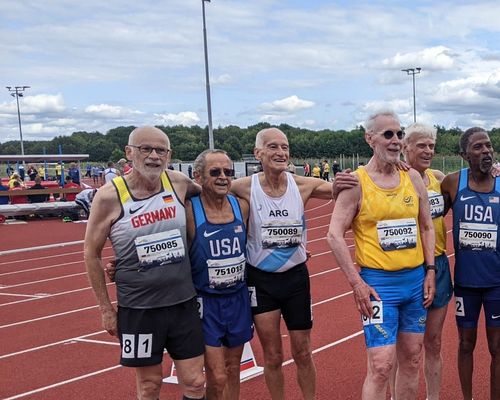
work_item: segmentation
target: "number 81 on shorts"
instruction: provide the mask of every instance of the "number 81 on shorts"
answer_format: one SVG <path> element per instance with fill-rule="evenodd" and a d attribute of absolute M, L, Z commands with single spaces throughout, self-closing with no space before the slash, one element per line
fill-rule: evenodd
<path fill-rule="evenodd" d="M 361 316 L 363 325 L 364 326 L 372 324 L 381 324 L 384 322 L 383 319 L 383 306 L 382 301 L 371 301 L 372 308 L 373 312 L 372 317 L 370 318 L 363 315 Z"/>
<path fill-rule="evenodd" d="M 152 350 L 152 334 L 140 334 L 136 335 L 130 334 L 122 334 L 122 358 L 150 358 Z M 137 340 L 137 346 L 135 345 Z M 137 349 L 137 355 L 136 352 L 136 347 Z"/>

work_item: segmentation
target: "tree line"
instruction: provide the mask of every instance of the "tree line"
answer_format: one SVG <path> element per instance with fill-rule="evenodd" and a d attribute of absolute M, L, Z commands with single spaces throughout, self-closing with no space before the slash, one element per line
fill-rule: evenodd
<path fill-rule="evenodd" d="M 288 137 L 293 158 L 300 159 L 328 159 L 341 154 L 349 155 L 356 154 L 363 157 L 371 156 L 371 150 L 364 140 L 364 130 L 361 126 L 349 131 L 324 129 L 317 131 L 282 124 L 278 126 Z M 64 154 L 89 154 L 89 161 L 100 162 L 111 160 L 116 161 L 124 156 L 124 148 L 127 143 L 128 137 L 134 126 L 121 126 L 110 130 L 106 133 L 80 131 L 68 136 L 59 136 L 47 141 L 23 141 L 25 154 L 58 154 L 60 145 Z M 267 123 L 259 123 L 245 128 L 234 126 L 219 127 L 213 130 L 215 147 L 226 150 L 232 160 L 241 160 L 245 154 L 253 154 L 256 133 L 260 130 L 272 126 Z M 172 160 L 193 161 L 199 153 L 208 147 L 208 129 L 198 126 L 157 126 L 169 135 L 173 151 Z M 463 131 L 458 128 L 447 129 L 441 126 L 437 126 L 438 132 L 436 150 L 439 155 L 457 155 L 459 151 L 459 137 Z M 8 141 L 0 144 L 0 154 L 4 155 L 13 154 L 20 154 L 20 141 Z M 494 128 L 489 132 L 494 149 L 500 149 L 500 128 Z"/>

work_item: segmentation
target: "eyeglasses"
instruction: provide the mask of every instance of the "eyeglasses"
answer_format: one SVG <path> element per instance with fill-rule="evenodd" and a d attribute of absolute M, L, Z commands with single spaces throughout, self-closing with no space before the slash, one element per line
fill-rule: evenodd
<path fill-rule="evenodd" d="M 209 175 L 212 177 L 219 177 L 222 173 L 223 172 L 226 177 L 233 177 L 235 173 L 234 169 L 222 168 L 214 168 L 209 170 Z"/>
<path fill-rule="evenodd" d="M 388 140 L 392 139 L 395 134 L 399 140 L 403 139 L 405 135 L 405 133 L 404 132 L 400 130 L 401 131 L 394 132 L 390 130 L 388 130 L 384 132 L 383 133 L 384 138 Z"/>
<path fill-rule="evenodd" d="M 139 151 L 143 154 L 147 156 L 149 156 L 153 151 L 154 150 L 159 157 L 162 157 L 167 155 L 170 151 L 170 149 L 163 148 L 161 147 L 141 146 L 131 145 L 130 144 L 127 146 L 139 149 Z"/>

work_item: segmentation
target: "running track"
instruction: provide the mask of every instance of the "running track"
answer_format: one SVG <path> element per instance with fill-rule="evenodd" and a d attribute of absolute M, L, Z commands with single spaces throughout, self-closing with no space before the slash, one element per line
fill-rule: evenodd
<path fill-rule="evenodd" d="M 84 236 L 85 224 L 62 223 L 58 220 L 42 220 L 20 225 L 1 225 L 0 264 L 0 399 L 135 399 L 135 383 L 133 370 L 118 366 L 119 348 L 117 341 L 102 330 L 96 303 L 85 274 L 81 241 Z M 366 370 L 366 359 L 359 315 L 355 308 L 350 289 L 332 256 L 325 238 L 332 209 L 332 202 L 314 200 L 309 202 L 306 213 L 308 224 L 308 248 L 313 254 L 308 264 L 311 278 L 314 320 L 312 343 L 317 371 L 317 399 L 360 399 L 361 388 Z M 452 306 L 450 307 L 444 330 L 443 343 L 444 369 L 442 399 L 455 400 L 461 398 L 456 363 L 457 338 Z M 489 358 L 482 319 L 475 353 L 474 396 L 476 400 L 489 399 Z M 286 329 L 282 327 L 285 361 L 286 400 L 301 399 L 299 388 L 295 381 L 295 367 L 291 359 Z M 241 384 L 241 399 L 269 399 L 262 375 Z M 181 394 L 177 385 L 163 384 L 161 399 L 179 399 Z M 251 343 L 259 365 L 262 365 L 262 354 L 257 337 Z M 79 243 L 45 249 L 32 249 L 38 246 L 73 242 Z M 165 355 L 164 374 L 169 375 L 171 362 Z M 424 383 L 421 376 L 419 399 L 425 399 Z M 450 261 L 454 261 L 450 234 L 448 242 Z M 109 245 L 103 255 L 105 259 L 113 255 Z M 110 295 L 115 299 L 114 285 L 109 283 Z M 348 243 L 352 244 L 352 233 L 347 233 Z M 17 249 L 31 249 L 27 251 L 10 252 Z"/>

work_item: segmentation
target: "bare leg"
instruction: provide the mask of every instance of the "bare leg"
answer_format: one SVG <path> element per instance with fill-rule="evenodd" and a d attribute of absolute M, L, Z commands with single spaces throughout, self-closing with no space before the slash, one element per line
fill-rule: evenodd
<path fill-rule="evenodd" d="M 398 335 L 396 347 L 397 351 L 398 365 L 396 377 L 396 396 L 398 400 L 416 400 L 418 393 L 418 386 L 420 359 L 423 347 L 423 334 L 419 333 L 414 333 L 400 332 Z"/>
<path fill-rule="evenodd" d="M 136 373 L 137 391 L 138 396 L 139 400 L 158 400 L 160 392 L 162 383 L 162 364 L 157 364 L 157 365 L 142 367 L 135 368 Z"/>
<path fill-rule="evenodd" d="M 442 368 L 441 345 L 441 341 L 443 325 L 446 317 L 447 310 L 447 306 L 439 308 L 429 309 L 427 317 L 424 339 L 425 354 L 424 369 L 426 383 L 427 395 L 427 400 L 439 400 L 439 396 L 441 385 Z"/>
<path fill-rule="evenodd" d="M 500 400 L 500 328 L 496 327 L 488 327 L 486 328 L 488 343 L 488 347 L 491 355 L 490 376 L 490 398 L 494 400 Z"/>
<path fill-rule="evenodd" d="M 293 358 L 297 366 L 297 378 L 304 400 L 312 400 L 315 398 L 316 386 L 316 371 L 312 356 L 310 337 L 311 329 L 307 330 L 295 330 L 289 331 L 291 340 L 291 346 Z"/>
<path fill-rule="evenodd" d="M 460 381 L 464 400 L 472 400 L 472 385 L 473 363 L 473 354 L 477 338 L 477 328 L 464 328 L 458 327 L 459 338 L 458 361 L 458 368 Z"/>
<path fill-rule="evenodd" d="M 241 359 L 243 351 L 243 345 L 231 348 L 225 348 L 226 373 L 227 377 L 227 382 L 224 391 L 223 400 L 238 400 L 240 393 L 240 369 Z"/>
<path fill-rule="evenodd" d="M 254 321 L 256 330 L 263 349 L 264 357 L 264 374 L 267 386 L 271 396 L 272 400 L 284 400 L 284 379 L 282 369 L 283 356 L 281 335 L 280 330 L 280 317 L 281 313 L 278 309 L 270 312 L 254 315 Z"/>
<path fill-rule="evenodd" d="M 205 379 L 203 373 L 204 358 L 202 354 L 201 356 L 183 360 L 174 360 L 178 378 L 184 389 L 184 395 L 189 398 L 196 399 L 203 399 L 205 391 L 204 389 Z"/>
<path fill-rule="evenodd" d="M 387 386 L 391 372 L 393 368 L 394 364 L 396 349 L 396 345 L 390 345 L 378 347 L 368 348 L 367 353 L 367 375 L 364 382 L 362 392 L 362 400 L 385 400 L 386 396 Z"/>

